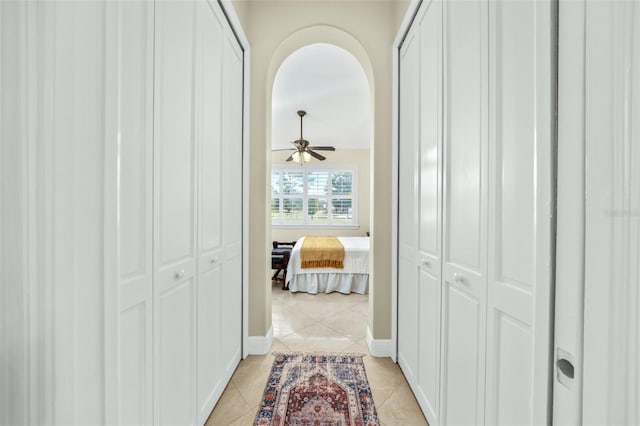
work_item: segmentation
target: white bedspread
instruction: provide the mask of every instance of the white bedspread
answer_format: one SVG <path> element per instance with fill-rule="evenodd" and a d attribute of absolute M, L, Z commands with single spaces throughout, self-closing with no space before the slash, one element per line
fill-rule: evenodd
<path fill-rule="evenodd" d="M 335 291 L 346 293 L 354 292 L 364 294 L 368 292 L 369 258 L 369 237 L 337 237 L 345 248 L 344 268 L 301 268 L 300 251 L 305 237 L 297 241 L 292 251 L 287 270 L 287 278 L 289 290 L 293 292 L 301 291 L 315 294 L 319 292 L 329 293 Z"/>

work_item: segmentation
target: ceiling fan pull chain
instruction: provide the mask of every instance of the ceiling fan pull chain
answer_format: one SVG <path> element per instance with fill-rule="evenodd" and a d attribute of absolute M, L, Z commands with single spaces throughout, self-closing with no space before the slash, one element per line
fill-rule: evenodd
<path fill-rule="evenodd" d="M 300 116 L 300 139 L 303 139 L 303 118 L 306 114 L 306 112 L 304 111 L 298 111 L 298 115 Z"/>

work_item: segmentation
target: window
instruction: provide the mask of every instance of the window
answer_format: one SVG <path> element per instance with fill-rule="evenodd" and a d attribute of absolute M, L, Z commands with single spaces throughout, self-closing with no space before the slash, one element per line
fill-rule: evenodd
<path fill-rule="evenodd" d="M 357 197 L 355 191 L 356 186 L 357 171 L 355 167 L 329 168 L 304 166 L 273 166 L 271 180 L 271 208 L 272 226 L 357 226 Z"/>

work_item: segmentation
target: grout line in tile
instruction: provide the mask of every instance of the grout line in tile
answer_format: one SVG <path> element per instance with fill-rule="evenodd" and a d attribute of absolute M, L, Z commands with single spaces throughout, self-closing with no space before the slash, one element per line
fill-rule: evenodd
<path fill-rule="evenodd" d="M 379 403 L 379 402 L 374 400 L 374 403 L 377 410 L 381 409 L 382 407 L 389 399 L 395 392 L 397 392 L 400 387 L 401 387 L 402 383 L 396 385 L 391 392 L 389 392 L 387 396 Z"/>

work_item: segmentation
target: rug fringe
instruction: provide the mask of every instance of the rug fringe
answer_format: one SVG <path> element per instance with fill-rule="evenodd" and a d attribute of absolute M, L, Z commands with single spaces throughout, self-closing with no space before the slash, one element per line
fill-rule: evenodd
<path fill-rule="evenodd" d="M 350 356 L 359 357 L 363 358 L 369 354 L 354 352 L 297 352 L 293 351 L 291 352 L 270 352 L 274 356 L 280 356 L 278 355 L 287 356 L 307 356 L 311 355 L 316 356 Z"/>

